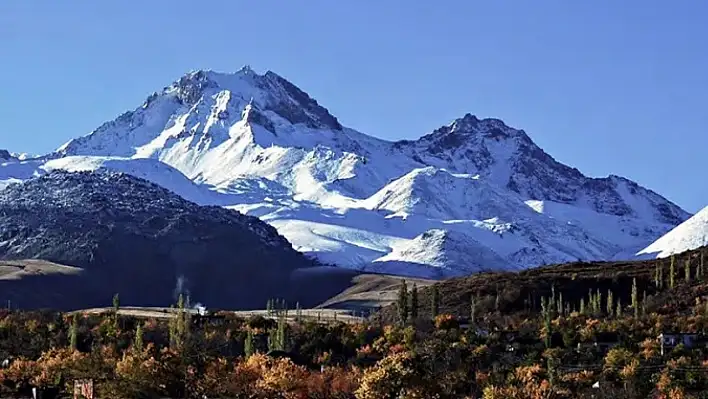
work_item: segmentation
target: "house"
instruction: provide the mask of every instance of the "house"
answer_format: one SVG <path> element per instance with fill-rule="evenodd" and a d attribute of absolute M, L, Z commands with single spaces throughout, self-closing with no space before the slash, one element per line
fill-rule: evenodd
<path fill-rule="evenodd" d="M 193 325 L 201 327 L 206 326 L 204 325 L 219 326 L 226 324 L 226 319 L 225 315 L 209 314 L 204 315 L 198 314 L 193 316 L 191 320 Z"/>
<path fill-rule="evenodd" d="M 620 344 L 621 340 L 619 335 L 615 332 L 598 332 L 593 338 L 591 342 L 586 342 L 578 343 L 577 348 L 579 352 L 582 349 L 596 349 L 602 352 L 606 352 L 616 346 Z"/>
<path fill-rule="evenodd" d="M 701 341 L 701 337 L 696 333 L 679 333 L 665 332 L 667 333 L 662 333 L 657 337 L 659 341 L 661 349 L 661 354 L 664 355 L 665 351 L 672 349 L 680 344 L 687 348 L 692 348 L 698 345 Z"/>

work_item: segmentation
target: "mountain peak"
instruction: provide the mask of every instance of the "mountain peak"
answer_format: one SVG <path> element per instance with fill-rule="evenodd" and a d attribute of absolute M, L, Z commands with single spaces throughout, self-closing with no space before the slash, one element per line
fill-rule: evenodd
<path fill-rule="evenodd" d="M 295 85 L 280 75 L 270 70 L 262 74 L 257 73 L 249 65 L 245 65 L 233 73 L 216 72 L 211 70 L 197 70 L 189 72 L 164 90 L 164 94 L 174 94 L 182 104 L 191 106 L 195 104 L 202 98 L 211 91 L 221 91 L 226 90 L 236 95 L 235 97 L 251 103 L 255 102 L 261 110 L 274 112 L 281 117 L 293 124 L 304 124 L 310 128 L 321 129 L 342 130 L 342 124 L 314 99 Z"/>

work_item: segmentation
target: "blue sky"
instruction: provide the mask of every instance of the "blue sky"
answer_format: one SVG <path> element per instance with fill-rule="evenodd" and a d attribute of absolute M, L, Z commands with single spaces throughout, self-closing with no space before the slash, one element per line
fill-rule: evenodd
<path fill-rule="evenodd" d="M 664 1 L 606 0 L 580 1 L 554 0 L 483 1 L 453 0 L 438 2 L 392 0 L 382 1 L 280 0 L 195 2 L 179 0 L 111 1 L 2 0 L 0 6 L 0 147 L 18 152 L 42 153 L 51 151 L 69 139 L 87 133 L 105 121 L 140 105 L 147 96 L 194 68 L 234 71 L 246 63 L 261 72 L 271 69 L 291 80 L 328 108 L 346 125 L 386 139 L 415 138 L 468 112 L 484 117 L 497 117 L 526 132 L 551 155 L 591 176 L 624 175 L 658 192 L 693 212 L 708 204 L 708 155 L 708 2 L 691 0 Z"/>

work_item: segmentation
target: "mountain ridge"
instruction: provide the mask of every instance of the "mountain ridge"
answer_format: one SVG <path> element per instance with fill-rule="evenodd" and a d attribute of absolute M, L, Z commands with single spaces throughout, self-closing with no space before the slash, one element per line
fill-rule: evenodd
<path fill-rule="evenodd" d="M 468 241 L 482 246 L 514 268 L 577 260 L 609 259 L 619 253 L 637 251 L 688 218 L 689 214 L 672 202 L 626 178 L 611 176 L 600 178 L 587 177 L 578 170 L 557 161 L 534 143 L 525 131 L 507 126 L 501 119 L 477 117 L 469 113 L 417 139 L 389 141 L 373 137 L 344 126 L 312 97 L 284 78 L 270 71 L 261 75 L 246 66 L 234 74 L 195 70 L 148 97 L 142 106 L 100 126 L 89 134 L 67 142 L 47 158 L 96 157 L 122 159 L 125 164 L 146 158 L 169 165 L 197 185 L 203 203 L 224 206 L 254 215 L 274 226 L 298 249 L 323 261 L 357 269 L 396 263 L 391 254 L 401 254 L 427 231 L 453 231 L 452 236 L 473 237 Z M 438 177 L 410 181 L 393 193 L 400 209 L 373 206 L 375 195 L 391 184 L 423 169 Z M 468 202 L 475 203 L 484 192 L 470 187 L 465 193 L 454 191 L 475 179 L 499 193 L 489 206 L 461 212 Z M 432 275 L 455 275 L 484 266 L 471 259 L 469 265 L 427 265 Z M 405 267 L 398 265 L 382 271 L 406 275 Z M 428 259 L 464 259 L 455 255 L 439 257 L 428 253 Z M 434 200 L 420 197 L 435 185 Z M 504 215 L 490 213 L 494 209 L 507 209 Z M 510 239 L 498 240 L 500 230 Z M 187 184 L 175 185 L 178 194 Z M 434 213 L 428 203 L 437 203 Z M 62 168 L 71 169 L 68 161 Z"/>

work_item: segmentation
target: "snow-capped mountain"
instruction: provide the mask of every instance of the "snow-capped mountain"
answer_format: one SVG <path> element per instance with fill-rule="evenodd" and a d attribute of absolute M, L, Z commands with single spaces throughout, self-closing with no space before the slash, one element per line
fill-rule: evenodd
<path fill-rule="evenodd" d="M 523 130 L 513 129 L 497 119 L 480 119 L 468 114 L 416 140 L 392 142 L 378 139 L 343 126 L 332 114 L 299 88 L 271 71 L 261 75 L 247 67 L 230 74 L 207 71 L 193 71 L 151 96 L 138 108 L 100 126 L 88 135 L 74 139 L 42 159 L 17 162 L 0 168 L 0 180 L 21 180 L 54 168 L 70 170 L 114 169 L 134 174 L 164 186 L 195 202 L 229 207 L 269 222 L 300 251 L 339 266 L 404 274 L 439 276 L 457 275 L 490 268 L 516 268 L 581 259 L 609 259 L 620 253 L 637 251 L 691 216 L 679 207 L 655 193 L 621 177 L 592 178 L 556 161 L 535 144 Z"/>
<path fill-rule="evenodd" d="M 708 206 L 707 206 L 690 218 L 636 254 L 641 258 L 662 258 L 681 253 L 685 251 L 692 250 L 708 245 Z"/>

